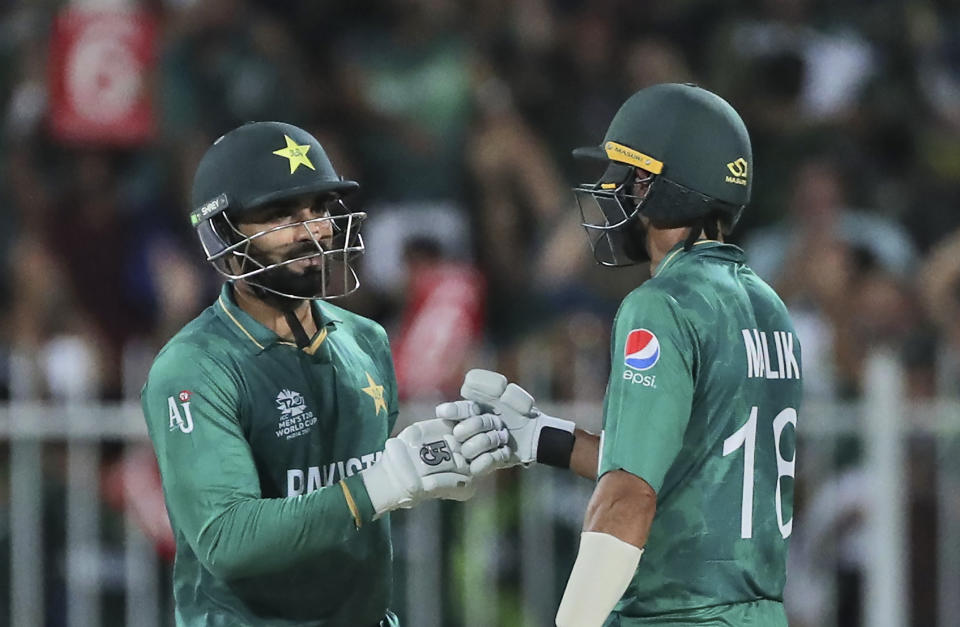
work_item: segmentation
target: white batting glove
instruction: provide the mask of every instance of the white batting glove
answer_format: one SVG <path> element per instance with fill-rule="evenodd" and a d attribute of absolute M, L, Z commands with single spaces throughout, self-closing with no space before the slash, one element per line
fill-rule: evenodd
<path fill-rule="evenodd" d="M 487 370 L 475 369 L 467 373 L 460 393 L 466 400 L 437 406 L 437 417 L 459 421 L 454 428 L 454 436 L 465 447 L 464 454 L 471 464 L 471 472 L 477 475 L 520 464 L 528 465 L 535 461 L 569 468 L 569 456 L 573 446 L 575 425 L 572 421 L 556 418 L 545 414 L 535 407 L 533 397 L 518 385 L 511 383 L 501 374 Z M 498 419 L 507 428 L 509 455 L 505 457 L 498 451 L 482 451 L 482 438 L 475 449 L 472 444 L 477 435 L 492 430 Z"/>
<path fill-rule="evenodd" d="M 425 500 L 438 498 L 465 501 L 473 495 L 474 489 L 468 463 L 460 449 L 460 443 L 453 435 L 454 422 L 435 419 L 410 424 L 396 437 L 387 439 L 383 454 L 377 463 L 361 473 L 377 519 L 386 512 L 401 508 L 410 508 Z"/>
<path fill-rule="evenodd" d="M 453 430 L 454 437 L 458 439 L 462 453 L 469 463 L 471 475 L 482 476 L 495 470 L 515 465 L 520 462 L 512 461 L 513 455 L 511 448 L 509 434 L 500 417 L 494 414 L 492 407 L 485 407 L 472 401 L 463 400 L 441 404 L 436 407 L 436 417 L 449 421 L 456 421 Z"/>

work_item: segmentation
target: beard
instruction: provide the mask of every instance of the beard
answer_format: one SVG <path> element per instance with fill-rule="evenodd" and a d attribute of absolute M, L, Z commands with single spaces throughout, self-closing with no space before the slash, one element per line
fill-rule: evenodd
<path fill-rule="evenodd" d="M 318 298 L 324 295 L 329 284 L 329 278 L 323 271 L 323 265 L 318 266 L 309 266 L 300 271 L 291 270 L 288 266 L 283 266 L 266 271 L 255 277 L 251 285 L 257 285 L 271 292 L 278 292 L 292 296 L 298 300 Z M 288 301 L 294 300 L 274 293 L 273 296 Z"/>
<path fill-rule="evenodd" d="M 323 297 L 327 292 L 330 282 L 330 272 L 323 272 L 328 265 L 327 255 L 322 255 L 315 245 L 309 244 L 292 250 L 284 256 L 278 257 L 257 249 L 248 250 L 248 255 L 265 266 L 281 263 L 286 260 L 314 254 L 322 262 L 318 265 L 308 265 L 300 269 L 294 269 L 290 263 L 266 270 L 247 280 L 259 298 L 282 310 L 292 310 L 303 300 Z"/>

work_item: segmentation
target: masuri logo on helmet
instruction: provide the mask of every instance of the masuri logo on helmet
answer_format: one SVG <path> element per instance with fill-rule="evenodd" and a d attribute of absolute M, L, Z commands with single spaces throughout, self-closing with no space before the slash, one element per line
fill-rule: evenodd
<path fill-rule="evenodd" d="M 727 164 L 727 168 L 733 176 L 725 176 L 725 182 L 741 185 L 747 185 L 748 164 L 744 158 L 740 157 L 735 161 Z"/>

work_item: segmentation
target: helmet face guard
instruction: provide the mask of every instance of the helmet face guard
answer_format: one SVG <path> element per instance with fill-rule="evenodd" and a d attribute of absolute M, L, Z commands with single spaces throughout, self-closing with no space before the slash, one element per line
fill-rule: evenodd
<path fill-rule="evenodd" d="M 359 288 L 360 282 L 353 264 L 365 251 L 360 229 L 367 214 L 363 212 L 350 212 L 338 196 L 333 196 L 324 203 L 329 215 L 281 225 L 249 234 L 242 233 L 237 223 L 225 210 L 227 203 L 224 197 L 223 209 L 207 215 L 196 226 L 207 259 L 225 278 L 242 281 L 278 296 L 296 300 L 319 298 L 334 299 L 349 295 Z M 261 245 L 265 237 L 291 228 L 293 233 L 304 231 L 308 237 L 299 241 L 283 259 L 271 259 Z M 332 236 L 320 238 L 315 233 L 317 226 L 329 225 Z M 302 262 L 310 262 L 301 272 L 295 272 L 290 266 Z"/>
<path fill-rule="evenodd" d="M 656 180 L 655 174 L 640 179 L 637 169 L 632 166 L 611 161 L 606 171 L 597 183 L 579 185 L 573 189 L 581 214 L 581 224 L 585 230 L 596 261 L 603 266 L 614 267 L 629 266 L 648 259 L 641 233 L 636 226 L 639 216 Z M 633 193 L 635 185 L 650 183 L 641 197 Z"/>
<path fill-rule="evenodd" d="M 722 232 L 728 235 L 738 221 L 744 208 L 712 198 L 683 186 L 660 174 L 651 174 L 641 178 L 639 168 L 612 161 L 598 183 L 579 185 L 573 189 L 582 217 L 582 225 L 586 230 L 595 259 L 599 264 L 610 267 L 623 267 L 650 260 L 643 234 L 638 222 L 639 215 L 644 215 L 662 229 L 693 225 L 699 220 L 714 216 L 722 219 Z M 642 197 L 633 193 L 634 185 L 648 183 Z M 698 234 L 701 228 L 694 226 Z"/>

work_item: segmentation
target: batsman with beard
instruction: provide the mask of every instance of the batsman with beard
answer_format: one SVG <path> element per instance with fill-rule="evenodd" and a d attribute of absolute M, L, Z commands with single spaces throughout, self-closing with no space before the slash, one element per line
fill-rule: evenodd
<path fill-rule="evenodd" d="M 342 199 L 359 185 L 337 175 L 319 142 L 303 129 L 274 121 L 245 124 L 218 139 L 203 156 L 195 175 L 190 218 L 209 261 L 228 279 L 216 301 L 172 338 L 157 356 L 142 394 L 142 406 L 161 472 L 165 497 L 177 547 L 173 578 L 177 626 L 226 625 L 353 627 L 398 625 L 397 617 L 389 611 L 392 552 L 388 512 L 434 498 L 464 500 L 472 494 L 472 478 L 449 421 L 435 419 L 414 423 L 390 439 L 398 414 L 397 390 L 387 338 L 380 325 L 328 302 L 356 290 L 359 284 L 351 262 L 364 251 L 359 230 L 366 214 L 348 210 Z M 473 444 L 506 459 L 506 432 L 494 427 Z"/>

